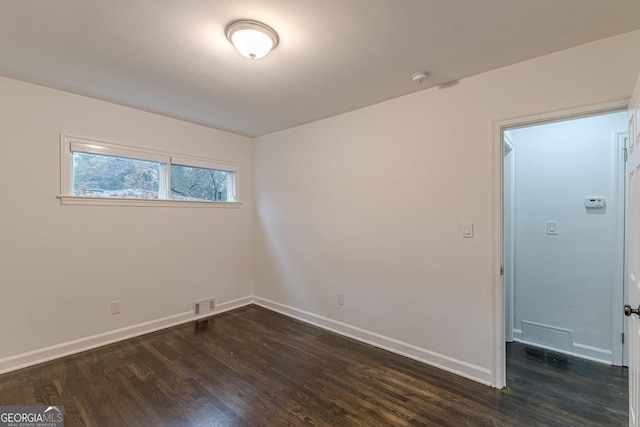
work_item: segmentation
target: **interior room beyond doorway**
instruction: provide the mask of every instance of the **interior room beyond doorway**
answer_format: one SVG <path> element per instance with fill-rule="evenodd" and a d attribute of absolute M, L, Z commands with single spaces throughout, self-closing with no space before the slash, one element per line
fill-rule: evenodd
<path fill-rule="evenodd" d="M 504 132 L 504 194 L 505 332 L 507 341 L 515 341 L 614 365 L 623 364 L 623 321 L 621 311 L 613 308 L 622 304 L 624 289 L 624 135 L 626 131 L 626 111 L 591 116 L 510 129 Z"/>

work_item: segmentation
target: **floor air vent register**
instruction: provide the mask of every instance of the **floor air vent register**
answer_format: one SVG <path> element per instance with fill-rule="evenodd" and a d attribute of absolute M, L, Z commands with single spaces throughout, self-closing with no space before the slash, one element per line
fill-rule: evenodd
<path fill-rule="evenodd" d="M 193 303 L 193 312 L 195 316 L 203 315 L 209 313 L 213 311 L 215 307 L 215 298 L 211 298 L 203 300 L 197 301 Z"/>

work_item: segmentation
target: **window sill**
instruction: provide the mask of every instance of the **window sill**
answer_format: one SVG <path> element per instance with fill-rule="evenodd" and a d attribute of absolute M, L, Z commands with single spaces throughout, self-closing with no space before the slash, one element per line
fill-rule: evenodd
<path fill-rule="evenodd" d="M 175 200 L 153 199 L 137 199 L 115 198 L 81 197 L 82 196 L 57 196 L 61 205 L 101 206 L 148 207 L 177 207 L 200 208 L 239 208 L 242 202 L 197 201 Z"/>

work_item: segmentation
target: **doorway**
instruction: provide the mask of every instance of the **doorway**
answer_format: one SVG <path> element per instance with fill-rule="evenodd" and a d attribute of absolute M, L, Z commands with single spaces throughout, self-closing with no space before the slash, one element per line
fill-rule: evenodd
<path fill-rule="evenodd" d="M 506 341 L 515 341 L 553 351 L 613 365 L 623 365 L 623 317 L 620 310 L 624 294 L 624 139 L 627 123 L 626 111 L 609 112 L 502 128 L 503 142 L 503 186 L 504 334 Z"/>

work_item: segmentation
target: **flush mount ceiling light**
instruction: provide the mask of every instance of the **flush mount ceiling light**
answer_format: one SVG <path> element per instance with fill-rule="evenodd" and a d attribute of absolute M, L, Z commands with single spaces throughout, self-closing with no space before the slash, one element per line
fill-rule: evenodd
<path fill-rule="evenodd" d="M 270 27 L 260 22 L 251 20 L 237 20 L 228 24 L 225 30 L 227 39 L 232 43 L 241 54 L 251 59 L 258 59 L 263 57 L 269 53 L 271 49 L 275 48 L 278 44 L 279 40 L 277 33 Z"/>

